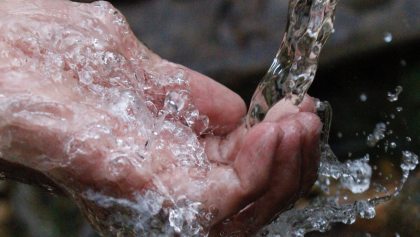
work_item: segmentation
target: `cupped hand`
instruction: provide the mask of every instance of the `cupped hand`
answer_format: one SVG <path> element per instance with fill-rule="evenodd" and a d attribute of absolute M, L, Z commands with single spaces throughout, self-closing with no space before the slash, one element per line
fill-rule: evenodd
<path fill-rule="evenodd" d="M 43 173 L 64 189 L 78 202 L 84 202 L 86 189 L 114 198 L 133 200 L 151 190 L 165 197 L 165 206 L 176 206 L 177 200 L 183 199 L 200 204 L 200 209 L 209 214 L 204 225 L 213 235 L 233 234 L 248 235 L 255 232 L 309 190 L 316 178 L 319 156 L 319 137 L 321 126 L 312 98 L 307 97 L 298 108 L 287 101 L 281 101 L 273 107 L 262 122 L 249 129 L 242 122 L 247 108 L 238 95 L 207 77 L 185 67 L 163 60 L 138 41 L 119 12 L 106 2 L 85 4 L 53 0 L 6 0 L 0 2 L 0 122 L 0 158 Z M 98 214 L 96 220 L 107 216 Z"/>

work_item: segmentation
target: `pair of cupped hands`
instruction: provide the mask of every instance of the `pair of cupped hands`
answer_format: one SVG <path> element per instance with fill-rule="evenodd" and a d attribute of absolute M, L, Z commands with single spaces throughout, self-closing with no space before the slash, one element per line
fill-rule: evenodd
<path fill-rule="evenodd" d="M 35 173 L 48 177 L 54 184 L 67 190 L 73 190 L 73 197 L 84 190 L 89 189 L 118 198 L 132 198 L 133 193 L 143 193 L 148 189 L 160 192 L 162 187 L 174 197 L 183 196 L 195 202 L 199 202 L 213 212 L 213 218 L 207 226 L 212 234 L 231 233 L 246 235 L 254 233 L 308 192 L 316 179 L 319 160 L 319 138 L 322 125 L 315 112 L 314 100 L 307 96 L 298 107 L 284 100 L 277 103 L 269 112 L 262 122 L 248 129 L 243 122 L 247 106 L 238 95 L 210 78 L 185 67 L 163 60 L 138 41 L 125 22 L 124 18 L 107 2 L 84 4 L 58 0 L 2 0 L 0 4 L 0 154 L 4 170 L 8 165 L 15 167 L 19 179 L 30 181 Z M 171 165 L 177 162 L 172 152 L 165 152 L 172 142 L 173 136 L 161 137 L 167 145 L 161 149 L 150 149 L 145 160 L 139 160 L 131 144 L 147 144 L 147 133 L 158 119 L 163 119 L 156 112 L 163 107 L 166 94 L 170 92 L 171 86 L 163 86 L 161 81 L 176 79 L 182 71 L 183 90 L 187 91 L 192 106 L 209 119 L 209 128 L 203 133 L 198 134 L 197 128 L 192 130 L 204 150 L 208 168 L 202 172 L 194 166 Z M 119 154 L 128 160 L 120 164 L 119 173 L 111 175 L 108 169 L 111 151 L 121 148 L 122 144 L 129 144 Z M 128 98 L 123 106 L 116 106 L 123 98 Z M 122 107 L 126 111 L 115 111 Z"/>

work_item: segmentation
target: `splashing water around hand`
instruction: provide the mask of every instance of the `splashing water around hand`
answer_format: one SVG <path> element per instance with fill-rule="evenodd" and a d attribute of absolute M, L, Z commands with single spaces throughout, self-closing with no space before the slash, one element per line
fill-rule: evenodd
<path fill-rule="evenodd" d="M 318 113 L 324 125 L 322 133 L 321 152 L 321 159 L 317 184 L 322 194 L 305 207 L 298 209 L 292 209 L 282 214 L 273 222 L 262 230 L 258 235 L 265 236 L 302 236 L 311 231 L 325 231 L 329 229 L 331 224 L 337 222 L 348 224 L 354 223 L 357 217 L 372 219 L 375 215 L 375 206 L 398 195 L 408 177 L 410 171 L 415 169 L 418 162 L 418 156 L 409 151 L 402 151 L 402 175 L 399 185 L 391 192 L 386 191 L 382 196 L 378 195 L 372 198 L 355 197 L 351 202 L 344 202 L 340 201 L 348 189 L 353 194 L 364 193 L 371 187 L 372 168 L 369 164 L 369 155 L 357 160 L 350 160 L 342 163 L 336 157 L 328 144 L 329 129 L 332 117 L 332 109 L 328 102 L 318 101 L 317 106 Z M 271 66 L 259 85 L 253 96 L 247 116 L 247 126 L 252 126 L 262 120 L 270 108 L 278 101 L 282 99 L 289 99 L 295 104 L 299 104 L 302 100 L 313 81 L 317 68 L 320 52 L 328 37 L 334 31 L 333 26 L 336 0 L 290 0 L 288 22 L 285 35 L 280 48 Z M 378 123 L 373 133 L 368 136 L 367 141 L 368 145 L 373 147 L 385 137 L 386 125 L 382 123 Z M 398 101 L 398 96 L 402 91 L 402 87 L 398 86 L 395 94 L 388 92 L 388 100 L 392 102 Z M 330 192 L 331 179 L 337 182 L 334 193 Z M 345 201 L 349 198 L 345 196 Z"/>
<path fill-rule="evenodd" d="M 222 112 L 206 113 L 193 103 L 193 72 L 159 58 L 139 43 L 130 30 L 123 16 L 109 4 L 101 1 L 88 5 L 65 1 L 44 0 L 28 1 L 7 0 L 0 3 L 8 14 L 0 14 L 0 27 L 5 33 L 0 41 L 2 63 L 8 69 L 2 71 L 2 86 L 8 89 L 0 95 L 1 126 L 16 125 L 23 131 L 0 133 L 0 156 L 12 158 L 18 163 L 35 167 L 63 186 L 100 233 L 105 236 L 207 236 L 209 228 L 238 211 L 235 206 L 243 193 L 243 184 L 266 172 L 248 165 L 240 178 L 229 159 L 223 160 L 216 156 L 222 150 L 219 145 L 227 132 L 217 135 L 210 134 L 205 141 L 201 136 L 207 135 L 209 128 L 218 128 L 208 116 Z M 314 230 L 325 231 L 332 222 L 353 223 L 357 215 L 371 219 L 375 214 L 374 206 L 398 193 L 409 173 L 418 164 L 418 157 L 406 149 L 402 154 L 403 183 L 385 196 L 367 200 L 356 196 L 347 202 L 341 202 L 344 191 L 351 194 L 365 193 L 370 186 L 373 173 L 368 156 L 358 160 L 339 162 L 327 144 L 331 117 L 331 108 L 327 102 L 317 102 L 318 113 L 324 123 L 322 134 L 322 156 L 317 185 L 322 194 L 303 209 L 293 209 L 284 213 L 260 234 L 266 235 L 299 236 Z M 255 94 L 247 120 L 249 126 L 258 123 L 274 103 L 284 97 L 296 104 L 300 102 L 314 78 L 321 49 L 332 29 L 336 0 L 290 0 L 289 21 L 285 38 L 272 66 Z M 267 130 L 256 130 L 264 132 L 251 134 L 239 150 L 235 140 L 229 151 L 243 150 L 250 153 L 236 156 L 248 163 L 250 155 L 260 162 L 268 153 L 254 142 L 260 138 L 263 149 L 272 138 L 261 139 Z M 220 108 L 229 111 L 224 89 L 217 93 L 202 96 L 207 100 L 220 99 Z M 242 125 L 235 135 L 240 142 L 249 131 Z M 227 129 L 232 114 L 220 123 L 219 132 Z M 382 142 L 387 134 L 379 128 L 377 143 Z M 23 141 L 30 146 L 17 145 L 15 153 L 13 139 Z M 397 100 L 400 89 L 390 95 L 391 101 Z M 37 154 L 28 160 L 26 149 Z M 286 167 L 273 171 L 278 176 Z M 216 161 L 209 163 L 211 154 Z M 51 21 L 52 12 L 56 20 Z"/>

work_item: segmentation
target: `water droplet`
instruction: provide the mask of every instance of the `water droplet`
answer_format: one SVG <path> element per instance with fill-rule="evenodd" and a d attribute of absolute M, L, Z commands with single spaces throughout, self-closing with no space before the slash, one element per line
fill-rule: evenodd
<path fill-rule="evenodd" d="M 371 219 L 375 217 L 376 213 L 375 209 L 373 205 L 367 201 L 359 201 L 356 203 L 356 207 L 357 211 L 361 217 L 367 219 Z"/>
<path fill-rule="evenodd" d="M 414 170 L 416 167 L 419 161 L 418 160 L 418 156 L 415 154 L 409 151 L 403 151 L 402 154 L 402 162 L 400 166 L 403 171 L 407 171 Z"/>
<path fill-rule="evenodd" d="M 338 132 L 337 135 L 338 138 L 342 138 L 343 136 L 344 135 L 340 132 Z"/>
<path fill-rule="evenodd" d="M 376 183 L 375 184 L 375 192 L 380 193 L 384 193 L 388 192 L 388 189 L 384 186 L 380 184 Z"/>
<path fill-rule="evenodd" d="M 386 43 L 388 43 L 392 42 L 393 38 L 393 36 L 390 32 L 386 32 L 384 35 L 384 38 L 383 38 Z"/>
<path fill-rule="evenodd" d="M 394 149 L 398 146 L 397 145 L 395 142 L 391 142 L 390 144 L 390 148 Z"/>
<path fill-rule="evenodd" d="M 368 163 L 369 159 L 367 154 L 366 157 L 358 160 L 348 161 L 345 164 L 345 169 L 340 169 L 341 175 L 340 182 L 342 186 L 348 189 L 353 193 L 361 193 L 369 189 L 370 184 L 370 180 L 372 173 L 372 168 Z"/>
<path fill-rule="evenodd" d="M 360 101 L 365 102 L 367 101 L 367 95 L 364 93 L 362 93 L 362 95 L 361 93 L 359 97 Z"/>
<path fill-rule="evenodd" d="M 373 147 L 381 140 L 385 138 L 386 126 L 384 123 L 379 123 L 377 124 L 376 124 L 375 128 L 372 134 L 369 134 L 367 137 L 367 145 L 371 147 Z"/>
<path fill-rule="evenodd" d="M 407 66 L 407 62 L 403 59 L 400 61 L 400 65 L 403 67 Z"/>
<path fill-rule="evenodd" d="M 395 93 L 389 92 L 388 92 L 387 96 L 388 101 L 393 102 L 399 101 L 398 100 L 398 98 L 400 94 L 403 90 L 403 87 L 401 86 L 397 86 L 395 89 Z"/>
<path fill-rule="evenodd" d="M 48 192 L 52 193 L 54 189 L 51 185 L 46 184 L 42 184 L 41 187 L 42 187 L 48 191 Z"/>

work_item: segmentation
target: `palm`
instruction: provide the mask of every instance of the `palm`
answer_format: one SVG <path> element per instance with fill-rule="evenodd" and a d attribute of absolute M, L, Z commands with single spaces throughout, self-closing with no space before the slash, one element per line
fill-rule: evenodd
<path fill-rule="evenodd" d="M 246 108 L 241 98 L 223 86 L 200 74 L 181 66 L 164 61 L 140 44 L 127 27 L 114 24 L 122 18 L 112 13 L 110 6 L 95 7 L 62 1 L 38 1 L 29 4 L 18 1 L 3 1 L 0 6 L 0 29 L 8 36 L 0 39 L 0 47 L 3 53 L 0 57 L 0 119 L 0 153 L 2 158 L 41 171 L 74 194 L 90 188 L 115 197 L 132 198 L 134 194 L 151 190 L 167 194 L 176 199 L 182 196 L 202 204 L 213 215 L 209 223 L 215 233 L 242 230 L 244 234 L 258 229 L 310 188 L 316 176 L 320 123 L 314 112 L 313 100 L 307 98 L 299 109 L 284 100 L 276 105 L 263 122 L 248 130 L 242 123 Z M 185 124 L 184 117 L 165 114 L 165 99 L 171 91 L 186 93 L 191 105 L 190 110 L 196 109 L 209 119 L 209 127 L 204 134 L 199 133 L 204 129 L 203 117 L 197 117 L 188 128 Z M 180 155 L 175 152 L 179 147 L 189 152 Z M 227 218 L 234 220 L 228 224 L 216 224 Z M 47 33 L 38 32 L 39 29 L 47 29 Z M 182 146 L 187 141 L 194 146 Z M 59 12 L 58 17 L 50 12 Z M 247 206 L 246 210 L 236 214 Z"/>

